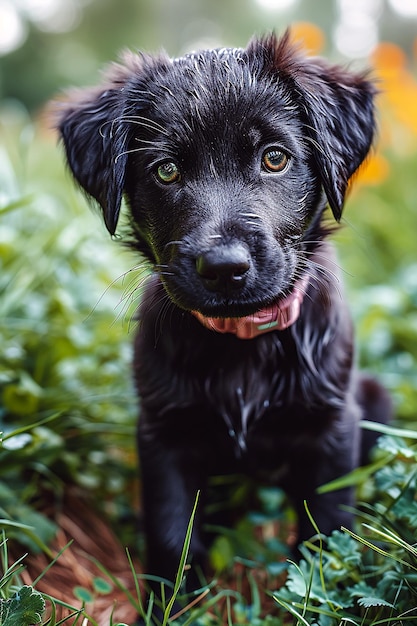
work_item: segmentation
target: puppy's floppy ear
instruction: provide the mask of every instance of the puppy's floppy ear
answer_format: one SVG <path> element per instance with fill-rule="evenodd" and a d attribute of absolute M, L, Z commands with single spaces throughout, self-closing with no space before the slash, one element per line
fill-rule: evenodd
<path fill-rule="evenodd" d="M 349 180 L 363 162 L 371 147 L 375 133 L 374 102 L 375 88 L 363 75 L 354 75 L 339 68 L 326 65 L 322 60 L 306 60 L 304 72 L 299 75 L 297 82 L 302 88 L 302 98 L 304 102 L 307 121 L 306 130 L 310 137 L 315 157 L 321 176 L 323 187 L 334 216 L 338 222 L 341 218 L 344 200 Z"/>
<path fill-rule="evenodd" d="M 110 79 L 104 88 L 96 90 L 73 92 L 68 101 L 57 104 L 58 128 L 63 141 L 69 166 L 75 178 L 82 188 L 100 204 L 108 231 L 114 235 L 117 226 L 124 186 L 129 125 L 123 121 L 124 105 L 124 89 L 128 76 L 127 68 L 114 64 Z"/>
<path fill-rule="evenodd" d="M 279 41 L 274 35 L 262 40 L 263 53 L 266 57 L 266 62 L 278 75 L 279 80 L 287 81 L 289 88 L 296 91 L 292 97 L 298 103 L 306 135 L 311 143 L 325 193 L 336 220 L 340 220 L 349 179 L 363 162 L 372 144 L 375 132 L 374 103 L 375 87 L 365 74 L 356 74 L 349 72 L 338 66 L 330 66 L 323 59 L 303 56 L 291 42 L 289 31 Z"/>

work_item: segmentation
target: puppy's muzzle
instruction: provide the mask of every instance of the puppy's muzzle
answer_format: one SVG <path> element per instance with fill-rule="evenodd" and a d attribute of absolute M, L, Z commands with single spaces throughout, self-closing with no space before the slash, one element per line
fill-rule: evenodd
<path fill-rule="evenodd" d="M 209 291 L 227 293 L 231 290 L 239 290 L 245 285 L 246 279 L 251 266 L 251 261 L 249 252 L 243 244 L 239 243 L 216 246 L 200 254 L 196 260 L 196 269 L 199 276 L 204 285 Z"/>

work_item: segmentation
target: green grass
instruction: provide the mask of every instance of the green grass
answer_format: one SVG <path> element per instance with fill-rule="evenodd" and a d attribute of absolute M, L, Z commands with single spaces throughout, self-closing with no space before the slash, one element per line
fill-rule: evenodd
<path fill-rule="evenodd" d="M 11 563 L 8 551 L 8 541 L 3 530 L 0 545 L 0 626 L 33 626 L 37 624 L 44 626 L 58 626 L 65 622 L 56 618 L 57 605 L 61 604 L 71 611 L 71 617 L 65 620 L 67 626 L 71 623 L 75 626 L 85 615 L 84 611 L 63 603 L 45 594 L 41 593 L 35 589 L 38 580 L 33 582 L 31 586 L 23 584 L 20 575 L 25 567 L 24 563 L 25 557 Z M 51 561 L 52 565 L 59 555 Z"/>

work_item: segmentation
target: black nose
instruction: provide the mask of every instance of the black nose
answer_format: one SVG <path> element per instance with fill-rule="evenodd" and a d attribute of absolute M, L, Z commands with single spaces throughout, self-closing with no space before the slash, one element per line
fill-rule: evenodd
<path fill-rule="evenodd" d="M 244 285 L 248 271 L 250 268 L 250 256 L 248 250 L 241 244 L 233 244 L 214 247 L 198 256 L 196 260 L 196 265 L 197 273 L 203 281 L 207 289 L 214 291 L 221 291 L 225 292 L 231 289 L 239 289 Z"/>

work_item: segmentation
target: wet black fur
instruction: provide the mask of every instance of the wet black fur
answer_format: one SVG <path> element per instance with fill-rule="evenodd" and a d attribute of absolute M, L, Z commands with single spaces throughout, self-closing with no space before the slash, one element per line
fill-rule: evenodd
<path fill-rule="evenodd" d="M 353 504 L 352 490 L 346 489 L 318 496 L 315 488 L 356 468 L 362 455 L 358 419 L 387 420 L 389 400 L 377 383 L 355 371 L 352 329 L 323 215 L 328 204 L 336 220 L 340 219 L 348 182 L 370 150 L 374 133 L 374 88 L 368 78 L 302 55 L 291 46 L 288 36 L 253 39 L 246 48 L 204 51 L 173 60 L 165 56 L 127 55 L 123 64 L 113 66 L 100 88 L 75 94 L 61 108 L 59 126 L 70 168 L 79 184 L 101 205 L 108 231 L 115 233 L 122 197 L 126 200 L 132 245 L 155 268 L 144 294 L 135 346 L 134 372 L 141 401 L 139 440 L 148 559 L 146 571 L 173 580 L 197 489 L 205 496 L 208 475 L 239 471 L 285 487 L 299 513 L 299 540 L 307 539 L 314 531 L 304 512 L 304 499 L 322 533 L 351 524 L 351 515 L 340 506 Z M 296 279 L 307 274 L 309 283 L 298 321 L 292 327 L 247 341 L 205 329 L 190 312 L 195 309 L 210 317 L 246 316 L 290 293 Z M 198 270 L 199 259 L 244 254 L 246 266 L 242 281 L 218 281 Z M 267 148 L 275 146 L 289 156 L 289 166 L 281 173 L 262 170 L 262 156 Z M 193 564 L 204 565 L 206 552 L 201 527 L 204 506 L 200 505 L 191 543 Z M 157 179 L 157 167 L 167 161 L 177 164 L 181 178 L 168 185 Z M 192 570 L 188 577 L 190 589 L 198 584 Z"/>

